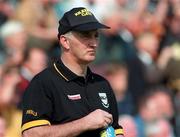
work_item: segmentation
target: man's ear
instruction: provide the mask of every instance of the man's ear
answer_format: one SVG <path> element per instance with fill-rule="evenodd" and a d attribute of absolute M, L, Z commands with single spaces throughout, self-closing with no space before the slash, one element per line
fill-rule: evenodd
<path fill-rule="evenodd" d="M 61 35 L 59 41 L 64 49 L 68 50 L 69 48 L 69 41 L 67 37 L 63 35 Z"/>

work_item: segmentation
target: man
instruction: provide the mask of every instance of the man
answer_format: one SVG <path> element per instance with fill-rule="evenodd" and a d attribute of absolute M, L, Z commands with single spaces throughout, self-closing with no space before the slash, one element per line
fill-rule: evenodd
<path fill-rule="evenodd" d="M 4 50 L 6 62 L 7 65 L 15 65 L 13 66 L 20 65 L 22 63 L 23 55 L 23 53 L 27 45 L 26 46 L 27 40 L 27 34 L 25 29 L 22 23 L 17 21 L 11 20 L 9 20 L 1 26 L 0 31 L 0 36 L 2 39 Z"/>
<path fill-rule="evenodd" d="M 21 79 L 17 86 L 16 97 L 15 102 L 20 109 L 21 109 L 22 97 L 23 94 L 25 90 L 34 76 L 46 68 L 47 64 L 48 57 L 47 56 L 45 50 L 39 47 L 30 47 L 25 50 L 22 65 L 20 67 L 20 75 Z"/>
<path fill-rule="evenodd" d="M 118 124 L 118 114 L 116 106 L 117 106 L 115 97 L 109 84 L 104 78 L 94 73 L 89 69 L 88 64 L 94 60 L 98 41 L 98 29 L 110 28 L 100 23 L 99 23 L 91 12 L 84 8 L 75 8 L 65 13 L 59 23 L 60 25 L 58 30 L 59 32 L 58 37 L 61 44 L 62 51 L 61 58 L 50 67 L 45 70 L 34 77 L 25 93 L 23 101 L 23 116 L 22 127 L 23 137 L 73 137 L 77 136 L 82 137 L 99 137 L 101 132 L 109 125 L 111 125 L 115 128 L 116 136 L 121 137 L 123 133 L 122 129 Z"/>

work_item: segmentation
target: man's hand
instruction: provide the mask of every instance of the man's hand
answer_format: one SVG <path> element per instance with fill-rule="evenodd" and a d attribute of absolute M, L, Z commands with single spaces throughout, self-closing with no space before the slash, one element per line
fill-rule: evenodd
<path fill-rule="evenodd" d="M 113 122 L 113 118 L 111 114 L 107 112 L 100 109 L 98 109 L 94 111 L 89 114 L 85 117 L 84 118 L 85 125 L 89 126 L 87 128 L 90 130 L 92 130 L 100 128 L 105 128 Z"/>

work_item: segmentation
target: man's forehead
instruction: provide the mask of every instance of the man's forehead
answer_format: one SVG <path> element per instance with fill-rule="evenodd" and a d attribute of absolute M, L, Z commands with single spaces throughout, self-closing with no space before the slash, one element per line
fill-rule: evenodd
<path fill-rule="evenodd" d="M 83 35 L 89 35 L 98 33 L 100 32 L 96 29 L 97 30 L 84 31 L 72 31 L 73 33 Z"/>

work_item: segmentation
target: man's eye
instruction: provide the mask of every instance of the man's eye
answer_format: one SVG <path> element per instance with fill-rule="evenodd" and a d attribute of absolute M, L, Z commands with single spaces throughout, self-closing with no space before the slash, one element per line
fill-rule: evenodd
<path fill-rule="evenodd" d="M 99 37 L 99 33 L 97 32 L 93 33 L 95 32 L 80 32 L 78 33 L 80 37 L 85 38 L 94 38 L 92 37 L 98 38 Z"/>
<path fill-rule="evenodd" d="M 86 32 L 83 32 L 79 33 L 80 36 L 86 38 L 91 37 L 88 35 L 90 34 Z"/>
<path fill-rule="evenodd" d="M 92 37 L 97 38 L 99 37 L 99 34 L 97 33 L 94 34 L 90 33 L 84 33 L 82 36 L 85 38 L 94 38 Z"/>
<path fill-rule="evenodd" d="M 86 34 L 81 35 L 85 38 L 90 38 L 91 36 L 90 35 L 85 33 Z"/>

